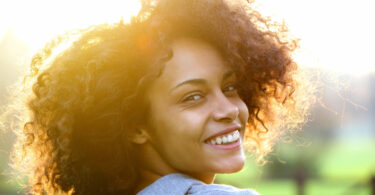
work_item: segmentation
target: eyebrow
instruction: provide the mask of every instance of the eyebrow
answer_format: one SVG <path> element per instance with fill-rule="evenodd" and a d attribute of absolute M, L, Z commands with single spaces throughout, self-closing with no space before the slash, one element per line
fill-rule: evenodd
<path fill-rule="evenodd" d="M 195 79 L 190 79 L 182 82 L 177 85 L 170 90 L 172 91 L 181 86 L 186 84 L 199 85 L 205 84 L 208 82 L 204 79 L 200 79 L 199 78 Z M 225 73 L 223 77 L 223 80 L 225 80 L 232 76 L 233 74 L 234 76 L 234 72 L 233 71 L 229 71 Z"/>
<path fill-rule="evenodd" d="M 180 83 L 171 89 L 171 91 L 172 91 L 181 86 L 187 84 L 197 85 L 201 85 L 207 83 L 207 81 L 203 79 L 189 79 L 191 80 L 187 80 Z"/>

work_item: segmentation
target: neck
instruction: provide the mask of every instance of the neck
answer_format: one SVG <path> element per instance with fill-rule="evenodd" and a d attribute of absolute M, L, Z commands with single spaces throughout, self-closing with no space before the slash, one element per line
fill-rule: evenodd
<path fill-rule="evenodd" d="M 138 147 L 139 155 L 138 157 L 137 155 L 137 163 L 139 167 L 138 171 L 139 173 L 140 178 L 138 186 L 135 188 L 136 192 L 140 191 L 150 185 L 157 180 L 162 177 L 168 174 L 174 173 L 178 173 L 178 171 L 176 170 L 162 159 L 162 158 L 149 143 L 147 143 Z"/>
<path fill-rule="evenodd" d="M 212 184 L 214 182 L 215 176 L 217 174 L 213 173 L 183 173 L 185 174 L 196 179 L 201 181 L 207 184 Z"/>
<path fill-rule="evenodd" d="M 157 180 L 162 177 L 169 174 L 174 173 L 180 173 L 184 174 L 201 181 L 207 184 L 213 183 L 215 177 L 215 173 L 195 173 L 185 172 L 177 170 L 167 163 L 153 147 L 150 147 L 150 144 L 145 144 L 138 148 L 139 154 L 137 157 L 137 163 L 139 167 L 138 171 L 140 176 L 138 184 L 135 189 L 136 192 L 138 192 L 150 185 Z"/>
<path fill-rule="evenodd" d="M 156 172 L 150 170 L 144 169 L 140 169 L 139 172 L 140 176 L 140 180 L 138 185 L 136 186 L 135 191 L 136 192 L 138 192 L 142 190 L 153 183 L 154 182 L 163 176 L 164 175 L 161 175 Z"/>

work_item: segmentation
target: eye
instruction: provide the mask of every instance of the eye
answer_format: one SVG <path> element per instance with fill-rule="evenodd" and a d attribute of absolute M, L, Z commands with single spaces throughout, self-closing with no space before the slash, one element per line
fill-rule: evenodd
<path fill-rule="evenodd" d="M 233 85 L 231 85 L 227 87 L 226 86 L 225 91 L 235 91 L 236 89 L 237 88 Z"/>
<path fill-rule="evenodd" d="M 189 95 L 182 99 L 182 102 L 192 102 L 197 101 L 203 98 L 203 95 L 199 94 L 192 94 L 190 95 Z"/>
<path fill-rule="evenodd" d="M 237 88 L 235 84 L 232 84 L 227 86 L 223 89 L 224 94 L 225 93 L 229 93 L 230 94 L 235 93 L 236 95 L 237 91 Z"/>

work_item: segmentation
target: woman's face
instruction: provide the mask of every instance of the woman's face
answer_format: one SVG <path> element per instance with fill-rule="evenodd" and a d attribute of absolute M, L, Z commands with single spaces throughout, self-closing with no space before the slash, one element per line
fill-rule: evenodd
<path fill-rule="evenodd" d="M 152 85 L 148 94 L 150 105 L 151 119 L 149 133 L 149 143 L 158 154 L 162 162 L 153 162 L 166 165 L 177 171 L 189 174 L 203 174 L 226 173 L 238 171 L 243 167 L 245 159 L 242 144 L 243 135 L 248 117 L 248 109 L 237 93 L 236 88 L 236 77 L 230 68 L 226 66 L 218 50 L 207 43 L 192 39 L 181 39 L 172 43 L 173 57 L 166 65 L 162 74 Z"/>

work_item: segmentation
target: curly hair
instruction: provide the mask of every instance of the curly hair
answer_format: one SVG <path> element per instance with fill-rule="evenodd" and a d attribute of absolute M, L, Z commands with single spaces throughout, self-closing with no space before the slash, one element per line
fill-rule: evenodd
<path fill-rule="evenodd" d="M 256 156 L 258 161 L 262 161 L 267 153 L 271 152 L 273 144 L 288 130 L 297 129 L 305 120 L 308 109 L 311 103 L 309 93 L 303 93 L 311 87 L 290 55 L 297 46 L 297 42 L 287 36 L 287 31 L 284 25 L 274 23 L 268 18 L 262 17 L 256 10 L 252 9 L 250 2 L 239 1 L 235 3 L 222 0 L 143 0 L 141 12 L 128 23 L 102 24 L 62 35 L 47 44 L 44 49 L 35 55 L 31 62 L 30 74 L 25 77 L 23 87 L 33 91 L 22 95 L 27 106 L 25 112 L 28 117 L 21 127 L 14 130 L 17 135 L 17 141 L 12 152 L 13 166 L 29 178 L 29 192 L 33 194 L 55 194 L 59 193 L 76 194 L 108 194 L 133 193 L 133 187 L 138 180 L 137 166 L 135 166 L 133 145 L 126 138 L 128 132 L 143 123 L 148 113 L 148 104 L 144 97 L 148 86 L 163 72 L 163 67 L 173 54 L 170 43 L 180 37 L 191 37 L 206 41 L 218 48 L 229 66 L 233 68 L 239 80 L 238 84 L 239 94 L 248 107 L 249 113 L 248 125 L 245 135 L 246 147 Z M 67 41 L 71 41 L 71 45 L 59 52 L 54 52 L 58 46 Z"/>

